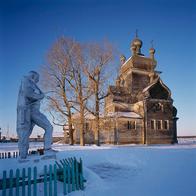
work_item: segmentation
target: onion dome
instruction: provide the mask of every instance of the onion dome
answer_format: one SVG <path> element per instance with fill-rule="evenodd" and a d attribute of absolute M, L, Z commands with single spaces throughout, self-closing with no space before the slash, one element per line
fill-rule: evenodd
<path fill-rule="evenodd" d="M 134 46 L 141 48 L 143 43 L 142 42 L 139 38 L 137 38 L 137 37 L 133 40 L 131 45 Z"/>
<path fill-rule="evenodd" d="M 141 52 L 141 48 L 143 43 L 142 42 L 138 37 L 137 33 L 137 29 L 136 31 L 136 35 L 135 39 L 131 42 L 131 46 L 132 54 L 134 55 L 138 54 L 136 55 L 142 55 Z"/>
<path fill-rule="evenodd" d="M 123 55 L 121 55 L 120 58 L 121 65 L 123 65 L 125 63 L 126 59 L 127 58 Z"/>
<path fill-rule="evenodd" d="M 155 49 L 154 48 L 150 48 L 149 51 L 150 54 L 155 54 Z"/>
<path fill-rule="evenodd" d="M 153 39 L 151 42 L 151 48 L 149 50 L 150 58 L 154 59 L 155 50 L 153 46 Z"/>

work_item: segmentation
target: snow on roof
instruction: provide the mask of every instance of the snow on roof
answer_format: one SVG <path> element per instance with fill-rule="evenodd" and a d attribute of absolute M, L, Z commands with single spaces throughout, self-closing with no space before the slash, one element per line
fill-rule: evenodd
<path fill-rule="evenodd" d="M 91 113 L 87 111 L 86 111 L 84 115 L 85 117 L 85 119 L 89 119 L 90 120 L 95 118 L 95 116 Z M 72 119 L 76 119 L 80 117 L 80 113 L 78 112 L 74 114 L 73 115 L 72 117 L 74 118 Z"/>
<path fill-rule="evenodd" d="M 132 59 L 133 56 L 131 56 L 120 66 L 123 67 L 126 63 L 127 65 L 127 62 L 131 59 Z M 143 54 L 138 54 L 137 56 L 144 58 L 146 58 L 151 59 Z"/>
<path fill-rule="evenodd" d="M 133 118 L 142 118 L 140 115 L 134 112 L 110 112 L 106 115 L 109 117 L 118 117 Z"/>

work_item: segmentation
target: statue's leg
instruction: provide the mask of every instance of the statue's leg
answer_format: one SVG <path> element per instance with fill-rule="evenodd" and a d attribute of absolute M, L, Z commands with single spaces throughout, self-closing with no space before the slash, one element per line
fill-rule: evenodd
<path fill-rule="evenodd" d="M 20 154 L 20 156 L 23 160 L 24 159 L 26 158 L 28 153 L 29 139 L 29 128 L 31 127 L 24 126 L 26 127 L 21 127 L 17 128 L 18 138 L 18 146 Z"/>
<path fill-rule="evenodd" d="M 29 146 L 29 138 L 35 125 L 34 123 L 31 123 L 31 125 L 28 132 L 28 139 L 26 145 L 26 150 L 28 154 Z"/>
<path fill-rule="evenodd" d="M 29 144 L 29 133 L 31 129 L 30 112 L 29 107 L 21 107 L 17 108 L 17 127 L 18 141 L 18 145 L 20 156 L 23 160 L 24 159 L 27 157 Z"/>
<path fill-rule="evenodd" d="M 38 111 L 32 113 L 32 119 L 33 123 L 34 123 L 38 126 L 44 129 L 45 130 L 44 139 L 44 149 L 47 150 L 51 148 L 52 140 L 52 136 L 53 128 L 51 124 L 47 118 L 45 118 L 47 117 L 40 112 Z"/>

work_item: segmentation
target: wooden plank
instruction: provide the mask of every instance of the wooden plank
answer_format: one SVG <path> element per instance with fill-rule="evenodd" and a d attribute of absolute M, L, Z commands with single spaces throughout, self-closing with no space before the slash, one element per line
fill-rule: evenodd
<path fill-rule="evenodd" d="M 23 168 L 22 171 L 22 196 L 25 196 L 25 168 Z"/>
<path fill-rule="evenodd" d="M 50 163 L 49 168 L 49 196 L 52 196 L 52 166 Z"/>
<path fill-rule="evenodd" d="M 79 174 L 80 180 L 80 189 L 83 190 L 84 188 L 84 183 L 83 179 L 84 181 L 83 176 L 83 169 L 82 160 L 80 157 L 80 164 L 79 162 L 80 166 L 80 176 Z"/>
<path fill-rule="evenodd" d="M 71 182 L 70 184 L 71 179 L 71 175 L 70 172 L 71 174 L 70 170 L 70 168 L 71 170 L 70 165 L 68 165 L 67 170 L 68 172 L 67 173 L 68 177 L 67 175 L 68 181 L 68 193 L 72 192 L 71 191 Z"/>
<path fill-rule="evenodd" d="M 33 178 L 33 196 L 37 196 L 37 167 L 34 167 L 33 174 L 34 172 L 33 176 L 34 180 Z"/>
<path fill-rule="evenodd" d="M 59 168 L 59 169 L 63 169 L 61 165 L 56 161 L 55 162 Z"/>
<path fill-rule="evenodd" d="M 79 169 L 78 168 L 79 166 L 77 161 L 75 157 L 74 160 L 75 166 L 75 170 L 76 174 L 75 172 L 76 180 L 76 189 L 79 190 Z"/>
<path fill-rule="evenodd" d="M 54 196 L 57 196 L 57 167 L 55 163 L 54 165 L 54 182 L 53 180 L 54 186 Z"/>
<path fill-rule="evenodd" d="M 64 163 L 61 159 L 60 161 L 60 162 L 63 167 Z"/>
<path fill-rule="evenodd" d="M 13 196 L 13 171 L 11 168 L 9 175 L 9 196 Z"/>
<path fill-rule="evenodd" d="M 64 159 L 67 164 L 68 166 L 69 164 L 69 163 L 67 159 Z"/>
<path fill-rule="evenodd" d="M 72 161 L 71 168 L 71 172 L 72 186 L 72 191 L 75 191 L 75 166 L 74 161 Z"/>
<path fill-rule="evenodd" d="M 66 178 L 67 180 L 67 172 L 66 174 L 67 170 L 67 166 L 65 164 L 63 167 L 63 177 L 64 177 L 63 181 L 63 185 L 64 195 L 68 194 L 67 193 L 66 184 L 67 186 Z"/>
<path fill-rule="evenodd" d="M 3 196 L 7 195 L 6 194 L 6 171 L 3 171 L 3 181 L 2 190 L 3 188 L 2 192 Z"/>
<path fill-rule="evenodd" d="M 44 169 L 44 196 L 47 196 L 47 167 L 45 164 Z"/>
<path fill-rule="evenodd" d="M 15 192 L 16 190 L 16 196 L 19 196 L 19 183 L 20 175 L 20 171 L 18 168 L 16 171 L 16 187 Z"/>
<path fill-rule="evenodd" d="M 66 164 L 67 166 L 67 161 L 66 163 L 65 159 L 61 160 L 63 161 L 63 165 L 65 165 Z"/>
<path fill-rule="evenodd" d="M 29 166 L 28 171 L 28 196 L 31 196 L 31 168 Z"/>

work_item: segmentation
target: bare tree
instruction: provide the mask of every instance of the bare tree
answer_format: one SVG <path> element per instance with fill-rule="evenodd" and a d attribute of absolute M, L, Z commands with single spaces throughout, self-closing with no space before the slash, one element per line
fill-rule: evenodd
<path fill-rule="evenodd" d="M 46 89 L 51 93 L 48 95 L 49 101 L 48 108 L 53 118 L 53 123 L 60 126 L 65 126 L 66 123 L 68 123 L 69 130 L 70 144 L 72 145 L 74 144 L 73 133 L 72 111 L 73 109 L 72 100 L 74 96 L 72 92 L 69 87 L 69 83 L 67 81 L 69 71 L 70 67 L 70 57 L 69 55 L 72 51 L 76 44 L 72 39 L 64 38 L 60 38 L 52 47 L 49 51 L 48 53 L 47 60 L 47 64 L 43 66 L 42 70 L 43 78 L 44 78 L 43 82 L 45 89 Z M 60 119 L 62 119 L 63 123 L 59 123 Z M 59 119 L 55 121 L 55 116 Z M 52 113 L 55 112 L 55 115 Z"/>
<path fill-rule="evenodd" d="M 50 101 L 50 107 L 57 112 L 64 116 L 65 122 L 67 121 L 69 126 L 69 132 L 71 143 L 73 145 L 73 122 L 72 113 L 75 111 L 79 112 L 80 116 L 80 145 L 84 146 L 85 144 L 84 136 L 85 132 L 85 116 L 84 118 L 85 105 L 87 98 L 85 91 L 85 87 L 86 77 L 83 73 L 83 67 L 84 63 L 83 56 L 83 45 L 76 41 L 65 37 L 61 37 L 52 47 L 50 51 L 49 51 L 47 67 L 46 65 L 43 70 L 45 77 L 45 86 L 48 86 L 52 93 L 49 97 Z"/>
<path fill-rule="evenodd" d="M 88 78 L 89 84 L 89 90 L 92 94 L 94 99 L 94 107 L 93 109 L 89 109 L 89 107 L 86 107 L 87 110 L 92 113 L 95 117 L 95 125 L 94 140 L 95 144 L 99 146 L 100 144 L 100 116 L 101 112 L 100 107 L 101 102 L 107 95 L 105 86 L 107 82 L 107 80 L 111 75 L 108 74 L 109 69 L 108 69 L 114 57 L 114 50 L 112 44 L 106 41 L 104 41 L 100 43 L 93 43 L 89 44 L 86 46 L 85 59 L 85 64 L 84 71 Z"/>
<path fill-rule="evenodd" d="M 84 49 L 84 45 L 77 43 L 74 47 L 74 49 L 69 54 L 69 58 L 70 68 L 66 78 L 66 80 L 73 91 L 75 95 L 75 100 L 72 101 L 74 109 L 79 112 L 80 116 L 79 118 L 80 130 L 80 145 L 83 146 L 85 145 L 85 135 L 84 137 L 85 131 L 85 107 L 88 96 L 86 92 L 86 78 L 83 72 L 84 62 L 84 58 L 83 53 Z"/>
<path fill-rule="evenodd" d="M 113 58 L 113 47 L 109 42 L 81 44 L 72 39 L 61 37 L 52 47 L 49 52 L 46 66 L 44 66 L 43 73 L 45 80 L 45 86 L 51 93 L 49 97 L 49 107 L 53 112 L 57 112 L 53 116 L 62 116 L 65 122 L 67 122 L 69 126 L 70 144 L 74 144 L 73 137 L 73 120 L 72 113 L 76 111 L 79 112 L 80 141 L 80 145 L 85 146 L 85 110 L 90 111 L 95 117 L 95 121 L 96 127 L 94 136 L 95 144 L 99 146 L 100 118 L 100 105 L 103 99 L 106 95 L 106 89 L 104 86 L 108 78 L 107 69 Z M 92 100 L 91 104 L 87 104 L 91 97 Z"/>

